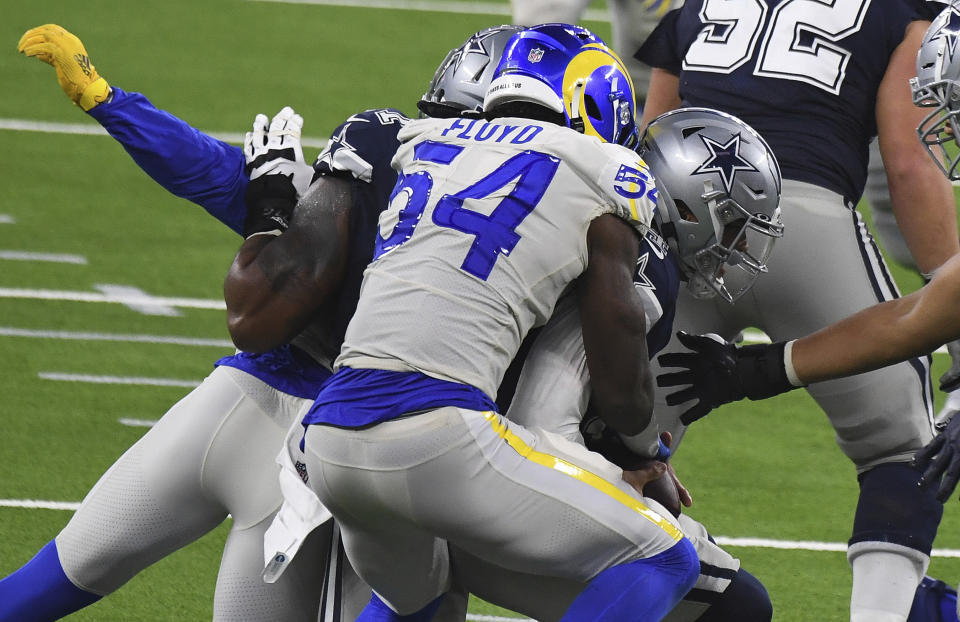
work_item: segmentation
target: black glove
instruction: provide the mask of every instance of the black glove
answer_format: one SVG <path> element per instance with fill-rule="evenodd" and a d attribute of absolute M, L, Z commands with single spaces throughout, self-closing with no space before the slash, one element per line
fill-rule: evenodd
<path fill-rule="evenodd" d="M 657 378 L 657 385 L 661 387 L 685 387 L 666 396 L 668 405 L 677 405 L 696 399 L 696 403 L 689 407 L 680 417 L 681 423 L 688 425 L 704 416 L 718 406 L 748 397 L 753 400 L 764 399 L 796 388 L 788 380 L 783 360 L 785 341 L 767 345 L 752 345 L 739 347 L 727 342 L 720 342 L 710 337 L 687 334 L 681 331 L 677 335 L 681 343 L 693 352 L 683 353 L 668 353 L 657 357 L 661 367 L 682 367 L 684 371 L 660 374 Z"/>
<path fill-rule="evenodd" d="M 586 447 L 590 450 L 601 454 L 608 460 L 622 469 L 627 471 L 639 469 L 647 465 L 653 460 L 667 461 L 670 455 L 670 450 L 661 444 L 661 451 L 654 457 L 644 457 L 637 454 L 627 447 L 618 433 L 611 428 L 597 415 L 593 414 L 588 410 L 587 414 L 581 422 L 580 429 Z"/>
<path fill-rule="evenodd" d="M 297 202 L 297 192 L 290 176 L 281 174 L 273 174 L 258 177 L 249 182 L 246 190 L 245 201 L 247 208 L 247 215 L 244 224 L 243 236 L 248 237 L 256 233 L 275 230 L 285 231 L 288 227 L 290 219 Z"/>
<path fill-rule="evenodd" d="M 954 416 L 939 432 L 936 437 L 916 454 L 913 460 L 914 466 L 919 469 L 924 469 L 920 482 L 920 486 L 927 486 L 940 479 L 937 495 L 938 501 L 945 502 L 952 493 L 960 478 L 960 416 Z"/>

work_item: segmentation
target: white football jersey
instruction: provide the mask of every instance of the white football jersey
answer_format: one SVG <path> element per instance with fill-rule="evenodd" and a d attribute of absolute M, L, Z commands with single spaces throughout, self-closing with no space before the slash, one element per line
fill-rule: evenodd
<path fill-rule="evenodd" d="M 457 118 L 418 120 L 400 132 L 401 145 L 392 164 L 400 173 L 389 208 L 380 216 L 374 259 L 365 272 L 360 298 L 336 365 L 359 368 L 412 369 L 435 377 L 476 386 L 492 397 L 527 331 L 549 319 L 559 295 L 587 266 L 586 232 L 592 220 L 606 213 L 617 215 L 645 232 L 655 205 L 653 180 L 639 156 L 631 150 L 548 123 L 515 118 L 488 121 Z"/>

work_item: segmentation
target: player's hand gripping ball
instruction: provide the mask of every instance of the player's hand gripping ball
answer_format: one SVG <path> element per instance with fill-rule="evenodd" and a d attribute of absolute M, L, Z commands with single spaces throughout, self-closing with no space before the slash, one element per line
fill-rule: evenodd
<path fill-rule="evenodd" d="M 61 88 L 72 101 L 86 111 L 107 100 L 110 94 L 110 88 L 106 80 L 99 76 L 83 44 L 80 39 L 62 27 L 55 24 L 47 24 L 29 30 L 22 36 L 18 44 L 18 51 L 28 56 L 36 58 L 54 67 Z"/>

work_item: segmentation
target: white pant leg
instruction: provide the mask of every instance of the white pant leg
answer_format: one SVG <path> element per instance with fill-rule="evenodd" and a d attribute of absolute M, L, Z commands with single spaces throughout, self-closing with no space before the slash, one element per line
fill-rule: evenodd
<path fill-rule="evenodd" d="M 346 551 L 358 573 L 401 614 L 417 611 L 450 587 L 450 569 L 445 540 L 482 559 L 519 572 L 556 576 L 586 583 L 606 567 L 658 554 L 674 546 L 684 536 L 674 523 L 644 505 L 629 486 L 620 479 L 620 470 L 582 447 L 551 434 L 512 425 L 500 416 L 455 408 L 445 408 L 359 430 L 349 430 L 313 425 L 306 433 L 307 464 L 311 486 L 341 524 Z"/>
<path fill-rule="evenodd" d="M 583 582 L 559 577 L 522 573 L 502 568 L 455 547 L 450 548 L 457 577 L 472 594 L 541 622 L 554 622 L 560 619 L 573 601 L 587 585 Z M 740 567 L 740 562 L 709 539 L 706 529 L 698 522 L 686 515 L 681 515 L 678 520 L 688 539 L 693 543 L 701 562 L 701 572 L 691 592 L 664 618 L 665 622 L 693 622 L 701 616 L 709 605 L 698 600 L 706 594 L 720 594 L 727 588 Z"/>
<path fill-rule="evenodd" d="M 241 590 L 259 589 L 262 564 L 262 531 L 280 504 L 274 459 L 289 424 L 309 406 L 310 401 L 282 394 L 244 372 L 228 367 L 218 367 L 195 389 L 176 404 L 112 466 L 88 494 L 79 510 L 55 540 L 66 575 L 80 587 L 99 594 L 111 593 L 144 568 L 204 535 L 231 514 L 233 521 L 218 579 L 216 602 L 220 608 Z M 258 620 L 264 618 L 223 615 L 215 609 L 215 620 Z M 303 608 L 292 602 L 291 611 Z M 276 619 L 300 619 L 293 615 Z M 264 586 L 266 597 L 273 588 Z"/>
<path fill-rule="evenodd" d="M 781 205 L 785 236 L 777 242 L 768 264 L 770 272 L 760 277 L 752 289 L 732 306 L 715 300 L 698 301 L 683 293 L 678 304 L 675 327 L 690 332 L 715 332 L 728 339 L 744 328 L 757 326 L 777 341 L 806 335 L 872 305 L 898 296 L 897 289 L 876 247 L 856 211 L 846 208 L 840 195 L 810 184 L 784 179 Z M 909 460 L 913 453 L 932 438 L 932 399 L 927 356 L 863 375 L 812 385 L 808 390 L 828 416 L 836 432 L 838 445 L 861 471 L 881 463 Z M 657 388 L 656 414 L 663 430 L 681 426 L 676 420 L 686 407 L 668 407 L 663 397 L 672 390 Z M 685 350 L 674 337 L 666 350 Z M 654 374 L 671 371 L 654 366 Z"/>

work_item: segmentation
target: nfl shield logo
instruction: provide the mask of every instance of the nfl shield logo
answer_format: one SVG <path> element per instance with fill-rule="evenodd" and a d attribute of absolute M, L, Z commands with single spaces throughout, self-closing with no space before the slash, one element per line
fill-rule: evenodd
<path fill-rule="evenodd" d="M 543 57 L 544 51 L 542 48 L 535 48 L 529 52 L 528 57 L 528 61 L 532 63 L 536 63 L 541 61 Z"/>

